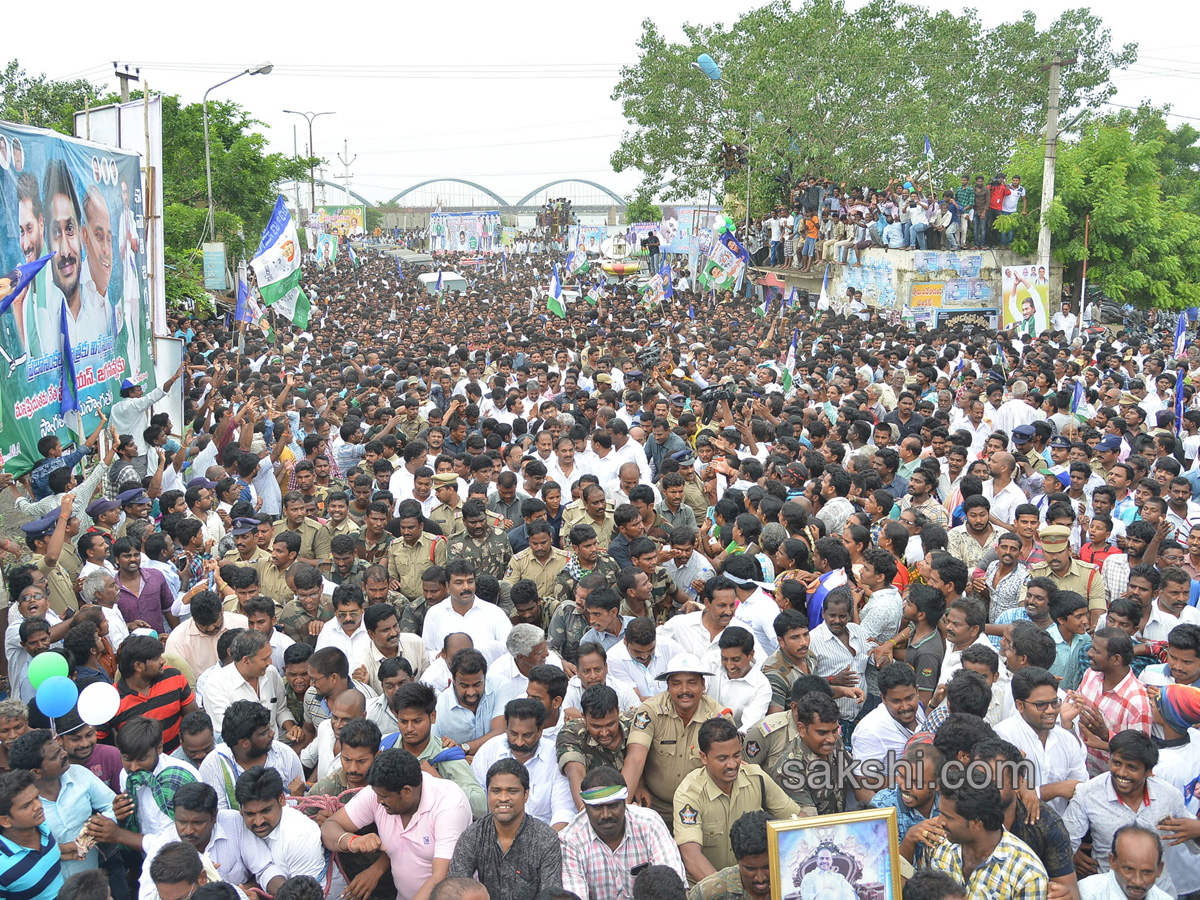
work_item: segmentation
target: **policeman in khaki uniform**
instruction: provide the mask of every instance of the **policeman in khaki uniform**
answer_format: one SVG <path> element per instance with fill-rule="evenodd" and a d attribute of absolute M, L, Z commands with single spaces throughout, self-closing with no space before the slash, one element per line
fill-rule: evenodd
<path fill-rule="evenodd" d="M 538 587 L 539 598 L 554 598 L 557 590 L 556 580 L 569 560 L 568 552 L 554 547 L 552 541 L 552 530 L 548 523 L 541 521 L 527 525 L 527 535 L 530 546 L 513 557 L 502 579 L 511 584 L 524 578 L 532 579 Z"/>
<path fill-rule="evenodd" d="M 829 695 L 816 691 L 795 692 L 788 714 L 795 736 L 770 764 L 763 762 L 763 767 L 792 801 L 800 807 L 803 817 L 845 812 L 848 785 L 828 780 L 823 777 L 805 778 L 809 770 L 853 773 L 852 759 L 842 740 L 837 703 Z M 867 800 L 871 794 L 865 790 L 858 799 Z"/>
<path fill-rule="evenodd" d="M 433 475 L 434 491 L 438 501 L 430 511 L 429 519 L 438 524 L 447 539 L 457 536 L 465 532 L 462 508 L 463 504 L 459 496 L 457 487 L 458 477 L 454 472 L 444 472 Z"/>
<path fill-rule="evenodd" d="M 447 561 L 447 540 L 423 532 L 424 517 L 416 501 L 405 501 L 401 506 L 400 524 L 401 538 L 392 542 L 388 549 L 387 564 L 390 582 L 394 590 L 398 590 L 408 601 L 422 601 L 424 597 L 421 576 L 430 566 L 445 566 Z"/>
<path fill-rule="evenodd" d="M 499 581 L 505 577 L 513 556 L 511 545 L 502 529 L 490 527 L 487 510 L 483 502 L 475 498 L 462 503 L 461 512 L 465 532 L 450 539 L 448 553 L 449 557 L 462 557 L 471 561 L 475 567 L 476 574 L 490 574 Z"/>
<path fill-rule="evenodd" d="M 78 520 L 71 515 L 71 504 L 64 504 L 41 519 L 26 523 L 20 526 L 25 536 L 27 545 L 32 551 L 32 561 L 47 580 L 47 599 L 52 610 L 60 616 L 69 608 L 77 608 L 78 602 L 71 579 L 61 560 L 61 548 L 63 544 L 59 543 L 54 563 L 50 563 L 49 558 L 57 530 L 62 528 L 62 540 L 70 539 L 71 521 L 75 521 L 75 528 L 78 529 Z"/>
<path fill-rule="evenodd" d="M 275 537 L 284 531 L 293 531 L 301 536 L 301 548 L 297 558 L 313 565 L 319 565 L 328 561 L 330 557 L 330 535 L 322 525 L 306 516 L 306 503 L 302 494 L 298 491 L 290 491 L 283 498 L 284 518 L 278 520 L 273 524 Z"/>
<path fill-rule="evenodd" d="M 579 524 L 588 524 L 595 530 L 597 539 L 602 550 L 606 550 L 611 542 L 615 533 L 614 506 L 606 497 L 603 488 L 589 484 L 584 490 L 582 500 L 566 507 L 563 512 L 563 525 L 561 530 L 564 546 L 569 546 L 569 532 L 572 527 Z M 564 486 L 564 492 L 570 487 Z"/>
<path fill-rule="evenodd" d="M 1070 529 L 1064 526 L 1047 526 L 1040 531 L 1044 561 L 1030 567 L 1030 579 L 1047 576 L 1053 580 L 1058 590 L 1076 592 L 1088 600 L 1089 614 L 1093 627 L 1107 608 L 1106 589 L 1099 567 L 1072 557 L 1069 543 Z M 1023 587 L 1017 604 L 1024 604 L 1025 591 Z"/>
<path fill-rule="evenodd" d="M 428 425 L 427 421 L 419 415 L 420 399 L 414 396 L 404 398 L 405 415 L 401 418 L 397 428 L 406 439 L 411 441 L 417 438 Z"/>
<path fill-rule="evenodd" d="M 715 674 L 694 654 L 676 654 L 658 680 L 666 682 L 666 690 L 643 702 L 636 710 L 628 737 L 623 775 L 634 799 L 648 794 L 651 807 L 662 815 L 670 828 L 678 821 L 672 814 L 676 791 L 687 775 L 702 765 L 698 742 L 699 731 L 704 722 L 721 714 L 721 706 L 705 693 L 705 677 Z"/>
<path fill-rule="evenodd" d="M 674 835 L 691 883 L 697 882 L 719 870 L 736 864 L 729 839 L 729 829 L 743 813 L 761 809 L 766 811 L 771 819 L 800 815 L 802 810 L 762 768 L 752 763 L 743 762 L 741 737 L 732 719 L 719 718 L 702 724 L 697 735 L 701 766 L 686 775 L 675 792 L 673 806 L 673 823 Z"/>
<path fill-rule="evenodd" d="M 772 770 L 791 742 L 799 736 L 793 714 L 788 710 L 768 716 L 747 731 L 744 751 L 746 759 L 759 765 L 768 770 Z"/>
<path fill-rule="evenodd" d="M 232 564 L 254 568 L 262 576 L 265 568 L 271 565 L 271 555 L 257 545 L 256 534 L 259 523 L 256 518 L 240 517 L 233 520 L 231 531 L 236 548 L 229 551 L 221 557 L 221 564 Z"/>

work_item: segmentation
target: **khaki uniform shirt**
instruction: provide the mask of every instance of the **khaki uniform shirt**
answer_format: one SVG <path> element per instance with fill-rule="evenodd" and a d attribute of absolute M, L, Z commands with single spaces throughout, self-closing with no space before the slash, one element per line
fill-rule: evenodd
<path fill-rule="evenodd" d="M 260 588 L 263 595 L 271 598 L 275 603 L 277 608 L 281 608 L 290 602 L 294 595 L 287 583 L 285 570 L 280 570 L 275 564 L 267 564 L 260 571 Z"/>
<path fill-rule="evenodd" d="M 300 558 L 324 561 L 330 558 L 330 536 L 325 527 L 311 519 L 306 518 L 296 531 L 301 537 L 302 542 L 299 554 Z M 283 532 L 289 530 L 286 519 L 280 519 L 274 523 L 274 533 L 276 537 Z"/>
<path fill-rule="evenodd" d="M 676 820 L 671 815 L 676 790 L 691 771 L 701 767 L 698 743 L 698 731 L 704 722 L 719 715 L 721 711 L 720 705 L 706 694 L 701 697 L 699 705 L 690 722 L 685 724 L 676 711 L 666 690 L 641 703 L 635 712 L 627 744 L 644 746 L 648 750 L 642 776 L 642 782 L 650 793 L 653 808 L 673 824 Z"/>
<path fill-rule="evenodd" d="M 810 655 L 807 661 L 808 673 L 804 672 L 784 656 L 782 650 L 778 650 L 766 659 L 761 670 L 772 687 L 772 697 L 771 704 L 785 710 L 790 709 L 791 689 L 797 679 L 806 674 L 813 674 L 814 670 L 813 660 Z"/>
<path fill-rule="evenodd" d="M 512 558 L 502 580 L 512 584 L 519 580 L 527 578 L 533 580 L 537 586 L 539 595 L 542 599 L 554 597 L 556 592 L 556 579 L 568 561 L 569 555 L 566 551 L 552 547 L 549 557 L 544 563 L 537 560 L 531 548 L 526 548 Z"/>
<path fill-rule="evenodd" d="M 357 537 L 360 529 L 360 526 L 348 517 L 339 524 L 334 526 L 332 522 L 327 523 L 325 528 L 328 533 L 331 541 L 334 536 L 345 534 Z"/>
<path fill-rule="evenodd" d="M 43 554 L 33 554 L 32 561 L 47 578 L 47 598 L 51 609 L 61 617 L 67 608 L 74 608 L 78 607 L 78 601 L 74 591 L 73 582 L 60 556 L 60 561 L 53 567 L 49 566 Z"/>
<path fill-rule="evenodd" d="M 707 514 L 710 503 L 700 484 L 699 480 L 689 482 L 685 477 L 684 492 L 684 503 L 692 509 L 695 515 L 697 528 Z"/>
<path fill-rule="evenodd" d="M 253 568 L 258 571 L 261 577 L 265 568 L 271 566 L 271 554 L 256 545 L 254 552 L 249 560 L 243 560 L 239 552 L 236 548 L 223 555 L 220 560 L 221 564 L 234 564 L 240 566 Z"/>
<path fill-rule="evenodd" d="M 511 545 L 505 532 L 492 527 L 481 541 L 477 541 L 464 532 L 450 539 L 448 558 L 462 557 L 473 562 L 477 576 L 484 573 L 490 574 L 498 580 L 504 579 L 513 556 Z"/>
<path fill-rule="evenodd" d="M 80 575 L 83 565 L 83 560 L 79 557 L 77 548 L 69 538 L 64 543 L 59 559 L 59 565 L 65 569 L 73 585 Z"/>
<path fill-rule="evenodd" d="M 431 510 L 428 518 L 438 524 L 442 531 L 444 536 L 448 539 L 465 533 L 465 526 L 462 514 L 462 503 L 460 502 L 456 507 L 450 507 L 442 503 L 436 504 Z"/>
<path fill-rule="evenodd" d="M 602 550 L 607 550 L 615 531 L 615 521 L 613 517 L 614 506 L 610 503 L 606 503 L 605 517 L 599 522 L 592 518 L 582 504 L 564 511 L 563 525 L 561 532 L 564 548 L 570 547 L 569 532 L 574 525 L 581 524 L 589 524 L 596 532 L 597 540 Z"/>
<path fill-rule="evenodd" d="M 747 730 L 744 748 L 744 755 L 747 761 L 756 763 L 771 772 L 793 739 L 799 738 L 797 726 L 790 709 L 779 713 L 768 715 L 763 721 Z"/>
<path fill-rule="evenodd" d="M 1029 580 L 1039 577 L 1049 577 L 1054 581 L 1059 590 L 1076 592 L 1087 599 L 1089 611 L 1098 610 L 1104 612 L 1107 608 L 1107 601 L 1105 584 L 1098 566 L 1078 559 L 1072 559 L 1070 568 L 1065 576 L 1061 578 L 1053 573 L 1048 563 L 1042 563 L 1031 566 Z M 1025 587 L 1022 587 L 1017 605 L 1023 604 L 1025 597 Z"/>
<path fill-rule="evenodd" d="M 712 779 L 704 767 L 695 769 L 685 776 L 674 795 L 673 822 L 674 836 L 678 844 L 694 843 L 700 845 L 703 855 L 718 870 L 737 863 L 729 839 L 730 826 L 745 812 L 762 809 L 766 811 L 772 820 L 801 814 L 801 809 L 763 769 L 753 763 L 742 764 L 728 796 Z"/>
<path fill-rule="evenodd" d="M 393 541 L 389 548 L 387 565 L 390 578 L 400 582 L 399 592 L 411 600 L 423 598 L 421 575 L 430 566 L 446 566 L 448 541 L 423 533 L 411 548 L 403 539 Z"/>

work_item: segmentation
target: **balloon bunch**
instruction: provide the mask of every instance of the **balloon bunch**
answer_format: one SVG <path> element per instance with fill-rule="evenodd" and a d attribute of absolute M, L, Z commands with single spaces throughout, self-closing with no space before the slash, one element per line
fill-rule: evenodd
<path fill-rule="evenodd" d="M 717 234 L 736 233 L 737 224 L 726 216 L 722 215 L 717 215 L 714 220 L 714 228 Z"/>
<path fill-rule="evenodd" d="M 65 715 L 78 705 L 78 711 L 82 720 L 89 725 L 100 726 L 109 722 L 116 714 L 120 705 L 120 694 L 114 685 L 99 682 L 87 685 L 81 693 L 68 676 L 69 668 L 66 660 L 60 653 L 46 652 L 35 656 L 30 663 L 27 675 L 31 686 L 36 690 L 35 698 L 40 712 L 51 718 Z"/>

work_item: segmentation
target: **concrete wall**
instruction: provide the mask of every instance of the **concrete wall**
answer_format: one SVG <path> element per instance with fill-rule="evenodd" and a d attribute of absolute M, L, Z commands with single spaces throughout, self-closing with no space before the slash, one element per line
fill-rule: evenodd
<path fill-rule="evenodd" d="M 864 252 L 861 266 L 830 265 L 828 294 L 836 303 L 844 297 L 849 286 L 861 290 L 868 306 L 886 310 L 911 308 L 916 321 L 935 327 L 939 321 L 972 322 L 978 326 L 998 328 L 1002 290 L 1002 272 L 1005 267 L 1034 265 L 1036 260 L 1004 250 L 965 251 L 961 252 L 870 249 Z M 767 283 L 788 292 L 792 286 L 817 295 L 820 291 L 825 270 L 822 264 L 806 275 L 798 275 L 789 270 L 768 270 Z M 1056 311 L 1061 289 L 1062 267 L 1052 266 L 1049 278 L 1049 315 Z"/>

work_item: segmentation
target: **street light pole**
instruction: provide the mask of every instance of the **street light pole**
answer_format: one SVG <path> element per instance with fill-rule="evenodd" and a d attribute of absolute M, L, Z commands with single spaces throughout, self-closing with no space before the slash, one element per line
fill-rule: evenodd
<path fill-rule="evenodd" d="M 211 171 L 211 160 L 208 123 L 207 102 L 209 93 L 217 88 L 245 75 L 269 74 L 273 68 L 272 63 L 266 62 L 242 71 L 207 89 L 204 94 L 202 103 L 203 113 L 203 130 L 205 153 L 208 212 L 206 223 L 206 231 L 209 236 L 215 236 L 215 223 Z"/>
<path fill-rule="evenodd" d="M 308 123 L 309 131 L 309 142 L 308 149 L 310 157 L 310 215 L 315 209 L 315 179 L 313 161 L 315 157 L 315 151 L 313 141 L 313 122 L 318 116 L 334 114 L 330 111 L 324 112 L 303 112 L 284 109 L 283 113 L 299 115 L 305 118 Z"/>

